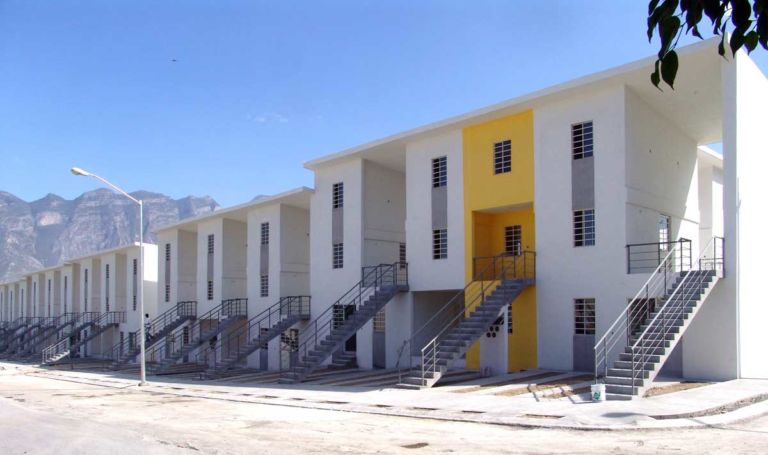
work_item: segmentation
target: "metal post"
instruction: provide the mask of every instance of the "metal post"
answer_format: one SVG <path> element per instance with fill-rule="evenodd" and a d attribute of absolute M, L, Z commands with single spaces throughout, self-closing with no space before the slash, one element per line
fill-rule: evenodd
<path fill-rule="evenodd" d="M 139 263 L 137 272 L 138 276 L 138 283 L 139 303 L 141 319 L 140 330 L 140 381 L 139 386 L 146 386 L 146 378 L 145 337 L 146 337 L 144 321 L 145 315 L 144 301 L 143 284 L 144 278 L 143 274 L 144 258 L 143 225 L 143 200 L 138 200 L 139 210 Z"/>

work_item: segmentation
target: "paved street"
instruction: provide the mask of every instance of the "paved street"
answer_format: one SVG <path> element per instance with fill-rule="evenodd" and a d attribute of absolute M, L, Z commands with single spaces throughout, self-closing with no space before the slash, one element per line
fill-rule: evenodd
<path fill-rule="evenodd" d="M 442 421 L 260 404 L 187 396 L 180 389 L 170 393 L 142 390 L 134 387 L 107 387 L 7 371 L 0 375 L 0 454 L 67 454 L 204 453 L 209 454 L 270 453 L 325 453 L 334 452 L 357 453 L 434 452 L 581 453 L 611 452 L 620 453 L 764 453 L 768 442 L 768 416 L 737 424 L 707 429 L 620 431 L 585 431 L 550 429 L 524 429 L 507 426 Z"/>

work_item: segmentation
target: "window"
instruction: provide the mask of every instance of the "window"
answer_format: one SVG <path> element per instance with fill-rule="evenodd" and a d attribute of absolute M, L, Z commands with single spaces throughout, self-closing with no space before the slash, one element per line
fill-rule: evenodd
<path fill-rule="evenodd" d="M 661 215 L 659 219 L 658 225 L 659 247 L 661 251 L 669 251 L 671 218 L 666 215 Z"/>
<path fill-rule="evenodd" d="M 213 300 L 214 294 L 214 290 L 213 281 L 208 279 L 207 284 L 207 300 Z"/>
<path fill-rule="evenodd" d="M 339 269 L 343 268 L 343 243 L 333 244 L 333 252 L 332 265 L 334 269 Z"/>
<path fill-rule="evenodd" d="M 498 174 L 511 172 L 511 140 L 503 140 L 505 141 L 498 142 L 494 144 L 494 174 Z"/>
<path fill-rule="evenodd" d="M 432 187 L 436 188 L 443 187 L 447 185 L 447 157 L 443 156 L 444 157 L 434 158 L 432 161 Z"/>
<path fill-rule="evenodd" d="M 574 247 L 591 246 L 595 245 L 595 218 L 594 209 L 586 209 L 582 210 L 577 210 L 573 212 L 574 236 Z"/>
<path fill-rule="evenodd" d="M 399 246 L 399 262 L 400 268 L 404 268 L 405 267 L 407 262 L 406 245 L 405 243 L 400 243 Z"/>
<path fill-rule="evenodd" d="M 170 243 L 166 243 L 165 246 L 165 260 L 166 262 L 170 262 L 171 258 L 171 245 Z"/>
<path fill-rule="evenodd" d="M 110 312 L 110 268 L 109 264 L 105 264 L 105 308 L 106 312 Z"/>
<path fill-rule="evenodd" d="M 373 328 L 374 332 L 380 333 L 385 332 L 386 320 L 385 312 L 383 309 L 376 313 L 373 320 Z"/>
<path fill-rule="evenodd" d="M 261 245 L 269 245 L 270 226 L 268 222 L 264 223 L 261 223 Z"/>
<path fill-rule="evenodd" d="M 88 295 L 89 291 L 88 282 L 88 270 L 87 267 L 84 271 L 84 285 L 83 289 L 84 297 L 84 310 L 88 312 Z"/>
<path fill-rule="evenodd" d="M 260 280 L 260 296 L 263 297 L 268 297 L 269 293 L 269 279 L 268 275 L 261 275 Z"/>
<path fill-rule="evenodd" d="M 508 305 L 507 314 L 507 330 L 508 334 L 513 334 L 513 307 L 511 303 Z"/>
<path fill-rule="evenodd" d="M 572 151 L 573 159 L 576 160 L 593 156 L 593 148 L 594 144 L 593 139 L 593 124 L 591 120 L 587 122 L 572 124 Z"/>
<path fill-rule="evenodd" d="M 580 298 L 574 299 L 575 317 L 574 333 L 577 335 L 595 335 L 595 298 Z"/>
<path fill-rule="evenodd" d="M 170 282 L 171 280 L 170 274 L 171 274 L 170 268 L 171 254 L 171 244 L 166 242 L 165 247 L 165 252 L 164 285 L 164 302 L 170 302 L 171 286 Z"/>
<path fill-rule="evenodd" d="M 521 225 L 515 225 L 511 226 L 505 226 L 505 253 L 509 255 L 519 256 L 522 254 L 521 235 Z"/>
<path fill-rule="evenodd" d="M 343 182 L 333 183 L 332 194 L 332 208 L 336 209 L 344 207 L 344 186 Z"/>
<path fill-rule="evenodd" d="M 64 276 L 63 281 L 63 301 L 64 313 L 68 312 L 67 311 L 68 297 L 68 276 Z"/>
<path fill-rule="evenodd" d="M 132 310 L 135 311 L 137 310 L 137 295 L 138 273 L 138 260 L 133 258 L 132 263 Z"/>
<path fill-rule="evenodd" d="M 215 235 L 211 234 L 207 236 L 207 252 L 210 256 L 214 254 L 214 236 Z"/>
<path fill-rule="evenodd" d="M 447 229 L 438 229 L 433 231 L 433 259 L 447 259 Z"/>

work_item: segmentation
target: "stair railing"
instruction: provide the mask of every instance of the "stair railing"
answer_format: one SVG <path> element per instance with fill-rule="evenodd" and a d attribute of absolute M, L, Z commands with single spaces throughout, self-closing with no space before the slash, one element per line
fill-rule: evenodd
<path fill-rule="evenodd" d="M 53 317 L 47 321 L 45 328 L 37 333 L 30 342 L 29 348 L 35 350 L 39 344 L 55 334 L 58 341 L 59 337 L 59 333 L 67 327 L 76 323 L 79 319 L 79 313 L 69 313 L 65 313 L 57 317 Z"/>
<path fill-rule="evenodd" d="M 270 330 L 278 324 L 290 318 L 309 319 L 311 296 L 288 296 L 280 298 L 278 302 L 265 309 L 249 320 L 247 324 L 229 332 L 216 346 L 213 354 L 215 358 L 220 360 L 234 352 L 239 359 L 242 348 L 259 341 L 263 333 Z M 208 363 L 210 352 L 203 350 L 197 353 L 196 363 Z"/>
<path fill-rule="evenodd" d="M 147 350 L 145 356 L 147 362 L 157 363 L 166 358 L 170 358 L 180 355 L 185 348 L 191 345 L 197 346 L 200 339 L 204 334 L 220 330 L 223 324 L 228 323 L 227 319 L 231 317 L 240 317 L 247 316 L 247 298 L 239 298 L 237 299 L 225 299 L 217 306 L 204 314 L 199 316 L 188 324 L 181 325 L 165 336 L 162 342 L 154 343 L 151 349 Z"/>
<path fill-rule="evenodd" d="M 151 320 L 147 328 L 146 343 L 154 343 L 158 341 L 153 334 L 159 333 L 167 327 L 180 319 L 185 317 L 192 318 L 196 316 L 197 308 L 197 301 L 180 301 L 174 306 Z M 140 344 L 139 341 L 140 331 L 130 332 L 123 341 L 117 343 L 110 349 L 111 355 L 111 359 L 116 362 L 122 361 L 124 356 L 135 353 L 139 348 Z M 131 338 L 130 333 L 135 335 Z"/>
<path fill-rule="evenodd" d="M 71 355 L 71 350 L 73 347 L 70 340 L 71 336 L 91 326 L 105 327 L 111 324 L 118 324 L 125 321 L 125 312 L 110 312 L 106 313 L 94 312 L 78 313 L 71 329 L 67 335 L 53 344 L 43 349 L 42 354 L 42 363 L 49 363 L 53 358 L 65 353 L 64 357 Z M 75 344 L 78 345 L 83 343 L 81 342 Z"/>
<path fill-rule="evenodd" d="M 594 356 L 594 367 L 595 379 L 607 376 L 607 371 L 612 360 L 612 354 L 620 341 L 624 343 L 619 349 L 629 345 L 632 332 L 653 310 L 653 302 L 663 299 L 667 292 L 669 287 L 682 272 L 691 268 L 692 261 L 679 260 L 683 254 L 682 250 L 689 244 L 687 240 L 671 243 L 671 248 L 661 260 L 645 282 L 612 324 L 595 344 L 593 348 Z M 657 250 L 661 249 L 659 244 L 655 244 Z"/>
<path fill-rule="evenodd" d="M 421 359 L 421 377 L 425 378 L 426 373 L 435 373 L 437 369 L 437 356 L 439 345 L 439 338 L 450 329 L 458 324 L 484 302 L 485 298 L 504 280 L 517 279 L 535 281 L 536 273 L 536 252 L 525 250 L 519 255 L 503 254 L 495 256 L 473 258 L 473 279 L 467 284 L 465 288 L 457 293 L 405 341 L 398 351 L 398 359 L 395 366 L 398 370 L 399 383 L 407 372 L 412 370 L 414 347 L 418 345 L 422 346 L 418 352 Z M 439 328 L 437 334 L 425 342 L 419 342 L 419 337 L 429 328 L 434 329 Z M 407 364 L 402 360 L 405 353 Z"/>
<path fill-rule="evenodd" d="M 651 320 L 647 322 L 646 327 L 636 338 L 634 343 L 630 347 L 632 358 L 632 378 L 636 378 L 636 374 L 644 371 L 646 365 L 651 364 L 650 357 L 655 355 L 656 350 L 660 348 L 666 348 L 667 337 L 677 325 L 674 321 L 682 319 L 685 314 L 688 301 L 702 292 L 704 283 L 723 270 L 724 260 L 722 254 L 723 237 L 712 237 L 695 261 L 696 269 L 689 271 L 682 278 L 661 307 L 656 309 L 656 314 Z M 719 243 L 720 249 L 716 248 Z"/>
<path fill-rule="evenodd" d="M 347 310 L 353 308 L 356 312 L 364 302 L 382 288 L 391 287 L 402 289 L 408 286 L 408 263 L 397 262 L 392 264 L 385 264 L 363 267 L 361 271 L 362 279 L 353 286 L 312 321 L 299 336 L 299 343 L 297 349 L 299 360 L 307 358 L 309 351 L 313 349 L 336 328 L 340 328 L 346 323 L 348 314 Z M 292 366 L 291 371 L 295 373 L 297 366 Z"/>

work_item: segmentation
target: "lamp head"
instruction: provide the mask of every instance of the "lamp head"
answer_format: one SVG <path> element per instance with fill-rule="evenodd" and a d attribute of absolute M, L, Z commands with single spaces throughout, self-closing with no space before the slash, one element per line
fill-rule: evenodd
<path fill-rule="evenodd" d="M 82 169 L 77 167 L 73 167 L 72 169 L 71 167 L 71 173 L 75 175 L 82 176 L 88 176 L 92 175 L 88 172 Z"/>

